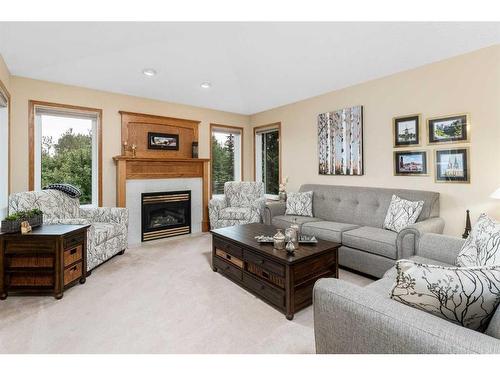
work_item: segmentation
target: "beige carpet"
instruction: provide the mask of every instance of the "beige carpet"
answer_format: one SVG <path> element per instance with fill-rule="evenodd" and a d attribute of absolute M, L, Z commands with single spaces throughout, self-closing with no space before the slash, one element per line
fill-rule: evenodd
<path fill-rule="evenodd" d="M 0 352 L 5 353 L 314 353 L 312 306 L 297 313 L 293 321 L 288 321 L 282 314 L 217 273 L 210 269 L 211 236 L 206 234 L 153 242 L 129 250 L 122 256 L 118 256 L 93 271 L 86 284 L 76 286 L 65 292 L 64 299 L 57 301 L 51 297 L 12 297 L 0 302 Z M 369 279 L 341 270 L 340 278 L 362 285 L 370 283 Z"/>

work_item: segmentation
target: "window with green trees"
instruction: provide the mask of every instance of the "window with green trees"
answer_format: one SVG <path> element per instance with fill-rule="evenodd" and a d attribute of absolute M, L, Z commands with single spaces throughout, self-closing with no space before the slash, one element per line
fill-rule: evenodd
<path fill-rule="evenodd" d="M 211 173 L 212 195 L 224 194 L 224 183 L 228 181 L 241 181 L 241 132 L 232 128 L 222 128 L 212 128 L 211 141 L 212 154 L 211 157 Z"/>
<path fill-rule="evenodd" d="M 256 181 L 264 181 L 265 191 L 266 195 L 271 196 L 277 196 L 279 192 L 279 134 L 280 134 L 278 129 L 274 128 L 275 129 L 268 129 L 256 132 L 255 137 Z"/>
<path fill-rule="evenodd" d="M 80 205 L 97 205 L 97 180 L 98 176 L 97 169 L 97 141 L 96 136 L 98 118 L 94 115 L 74 113 L 51 112 L 50 110 L 43 110 L 36 113 L 37 135 L 39 142 L 37 155 L 36 168 L 38 172 L 35 176 L 37 189 L 41 189 L 53 183 L 66 183 L 78 187 L 82 193 L 80 200 Z"/>

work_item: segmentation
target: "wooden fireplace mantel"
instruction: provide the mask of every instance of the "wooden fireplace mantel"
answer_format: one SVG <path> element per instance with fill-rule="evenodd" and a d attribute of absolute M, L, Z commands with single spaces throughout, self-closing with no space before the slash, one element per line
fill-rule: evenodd
<path fill-rule="evenodd" d="M 189 178 L 198 177 L 202 179 L 202 205 L 203 209 L 202 230 L 205 232 L 209 230 L 208 208 L 209 192 L 208 184 L 209 174 L 209 163 L 210 159 L 196 158 L 159 158 L 123 156 L 115 156 L 113 159 L 117 167 L 116 182 L 117 180 L 117 188 L 116 203 L 117 207 L 126 207 L 126 181 L 129 179 L 154 179 L 177 178 Z"/>

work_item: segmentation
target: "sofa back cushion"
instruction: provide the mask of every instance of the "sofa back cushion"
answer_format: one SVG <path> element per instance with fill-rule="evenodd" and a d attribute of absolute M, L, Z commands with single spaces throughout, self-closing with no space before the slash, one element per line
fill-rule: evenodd
<path fill-rule="evenodd" d="M 226 182 L 224 186 L 224 191 L 228 207 L 250 207 L 256 199 L 264 197 L 264 184 L 261 182 Z"/>
<path fill-rule="evenodd" d="M 50 190 L 36 191 L 31 191 L 11 194 L 9 198 L 9 213 L 33 209 L 37 208 L 43 211 L 44 219 L 48 220 L 57 219 L 63 219 L 78 218 L 79 214 L 79 199 L 70 197 L 61 191 L 48 189 Z"/>
<path fill-rule="evenodd" d="M 300 187 L 300 192 L 309 191 L 313 191 L 313 216 L 325 220 L 339 222 L 382 228 L 393 195 L 396 195 L 404 199 L 412 201 L 425 201 L 422 210 L 416 222 L 439 216 L 439 193 L 435 192 L 415 190 L 360 187 L 331 185 L 309 184 L 305 184 Z"/>

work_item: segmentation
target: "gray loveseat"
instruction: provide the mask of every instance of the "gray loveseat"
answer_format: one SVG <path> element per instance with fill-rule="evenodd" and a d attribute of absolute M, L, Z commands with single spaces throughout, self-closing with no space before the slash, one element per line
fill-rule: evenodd
<path fill-rule="evenodd" d="M 322 279 L 315 283 L 313 294 L 314 314 L 314 328 L 317 353 L 500 353 L 500 307 L 498 307 L 485 333 L 476 332 L 420 310 L 405 305 L 390 299 L 389 294 L 395 280 L 396 272 L 394 267 L 388 271 L 383 278 L 365 287 L 360 287 L 338 279 Z M 416 255 L 409 258 L 421 263 L 441 265 L 453 265 L 464 241 L 458 238 L 434 234 L 425 234 L 417 240 Z"/>
<path fill-rule="evenodd" d="M 339 265 L 381 278 L 388 269 L 394 265 L 397 259 L 407 258 L 415 254 L 415 238 L 425 232 L 442 233 L 444 228 L 444 222 L 439 216 L 439 193 L 435 192 L 414 190 L 327 185 L 306 184 L 300 187 L 299 192 L 313 191 L 313 217 L 285 215 L 286 204 L 279 202 L 268 203 L 264 212 L 264 222 L 282 228 L 286 228 L 296 219 L 301 228 L 303 234 L 313 235 L 319 238 L 342 243 L 339 252 Z M 416 223 L 398 233 L 383 229 L 384 220 L 393 194 L 408 200 L 414 201 L 423 200 L 424 204 L 422 211 Z"/>

